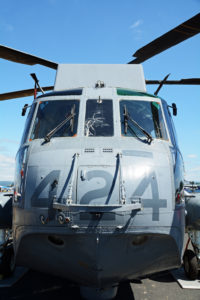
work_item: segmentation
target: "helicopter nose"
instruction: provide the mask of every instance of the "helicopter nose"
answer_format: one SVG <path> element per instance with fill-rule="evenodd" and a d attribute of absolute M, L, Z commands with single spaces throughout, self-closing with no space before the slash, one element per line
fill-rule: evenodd
<path fill-rule="evenodd" d="M 108 166 L 86 166 L 82 167 L 79 167 L 78 171 L 77 182 L 77 203 L 85 205 L 94 204 L 92 205 L 105 204 L 109 204 L 116 203 L 117 199 L 118 199 L 117 195 L 119 188 L 119 180 L 117 180 L 117 176 L 115 175 L 116 171 L 116 167 Z"/>

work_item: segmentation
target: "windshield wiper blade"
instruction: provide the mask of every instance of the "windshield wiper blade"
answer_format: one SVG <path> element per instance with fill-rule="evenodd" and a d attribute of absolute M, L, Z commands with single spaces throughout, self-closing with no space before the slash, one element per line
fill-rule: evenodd
<path fill-rule="evenodd" d="M 49 142 L 52 136 L 59 130 L 69 121 L 71 120 L 70 124 L 71 130 L 72 133 L 74 128 L 74 124 L 75 108 L 75 104 L 71 110 L 71 114 L 69 115 L 60 123 L 52 130 L 46 135 L 44 139 L 46 141 L 44 142 Z"/>
<path fill-rule="evenodd" d="M 149 133 L 134 120 L 131 118 L 126 107 L 126 105 L 124 105 L 124 131 L 126 135 L 127 133 L 128 128 L 132 128 L 128 125 L 128 121 L 129 121 L 139 129 L 147 138 L 147 142 L 150 143 L 152 142 L 153 138 Z"/>

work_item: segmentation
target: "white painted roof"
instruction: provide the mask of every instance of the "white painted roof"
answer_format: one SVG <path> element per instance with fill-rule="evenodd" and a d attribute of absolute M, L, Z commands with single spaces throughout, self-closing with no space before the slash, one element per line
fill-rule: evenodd
<path fill-rule="evenodd" d="M 83 87 L 95 87 L 96 82 L 100 80 L 104 82 L 106 87 L 119 87 L 132 89 L 140 91 L 146 92 L 146 87 L 142 65 L 134 64 L 71 64 L 59 64 L 56 76 L 56 79 L 54 89 L 56 91 L 58 91 Z"/>

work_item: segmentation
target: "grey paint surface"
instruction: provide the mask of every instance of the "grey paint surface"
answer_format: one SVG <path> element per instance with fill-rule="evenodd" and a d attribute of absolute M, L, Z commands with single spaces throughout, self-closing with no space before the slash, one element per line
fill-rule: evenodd
<path fill-rule="evenodd" d="M 78 64 L 74 65 L 67 64 L 59 64 L 54 89 L 56 91 L 75 88 L 84 87 L 94 87 L 97 81 L 103 81 L 107 87 L 116 87 L 131 88 L 140 91 L 146 91 L 144 76 L 142 66 L 138 65 L 112 64 L 114 65 L 109 64 L 103 65 L 105 64 L 97 65 L 93 64 L 86 65 L 88 64 L 82 65 Z"/>
<path fill-rule="evenodd" d="M 117 96 L 115 88 L 97 88 L 92 87 L 83 89 L 82 96 L 51 96 L 43 97 L 43 101 L 80 99 L 80 104 L 77 135 L 73 137 L 52 137 L 49 142 L 44 143 L 44 139 L 29 140 L 30 132 L 27 138 L 27 142 L 21 146 L 18 156 L 21 160 L 16 169 L 15 194 L 13 223 L 14 227 L 14 243 L 17 263 L 39 270 L 67 278 L 83 286 L 89 286 L 98 288 L 109 287 L 116 283 L 167 269 L 178 267 L 181 263 L 184 229 L 184 203 L 175 206 L 176 193 L 180 192 L 183 185 L 182 161 L 180 156 L 174 161 L 172 151 L 177 152 L 177 146 L 172 144 L 169 135 L 167 140 L 155 139 L 150 144 L 134 137 L 122 137 L 119 104 L 120 99 L 131 99 L 151 101 L 156 101 L 147 95 L 138 96 Z M 114 135 L 110 137 L 84 137 L 85 108 L 87 99 L 100 99 L 113 99 L 114 129 Z M 20 171 L 23 166 L 23 176 L 19 177 Z M 162 106 L 160 99 L 156 98 L 157 102 Z M 145 78 L 141 77 L 141 83 Z"/>

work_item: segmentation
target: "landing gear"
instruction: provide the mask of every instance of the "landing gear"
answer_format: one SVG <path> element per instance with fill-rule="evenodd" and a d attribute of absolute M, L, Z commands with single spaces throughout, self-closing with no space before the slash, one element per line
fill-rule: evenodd
<path fill-rule="evenodd" d="M 186 276 L 190 279 L 192 280 L 196 280 L 198 276 L 198 261 L 195 253 L 191 250 L 187 249 L 184 254 L 183 259 L 184 268 Z"/>
<path fill-rule="evenodd" d="M 199 239 L 196 238 L 197 232 L 195 232 L 195 236 L 193 232 L 188 232 L 189 237 L 187 242 L 186 247 L 183 258 L 183 264 L 186 276 L 191 280 L 196 280 L 198 277 L 200 266 L 200 256 Z M 194 251 L 188 248 L 188 244 L 189 246 L 190 240 Z M 197 242 L 198 240 L 198 244 Z"/>
<path fill-rule="evenodd" d="M 3 278 L 11 276 L 11 275 L 14 271 L 15 267 L 15 260 L 13 247 L 11 235 L 11 232 L 7 230 L 1 229 L 0 230 L 0 235 L 1 239 L 0 248 L 0 274 Z"/>

